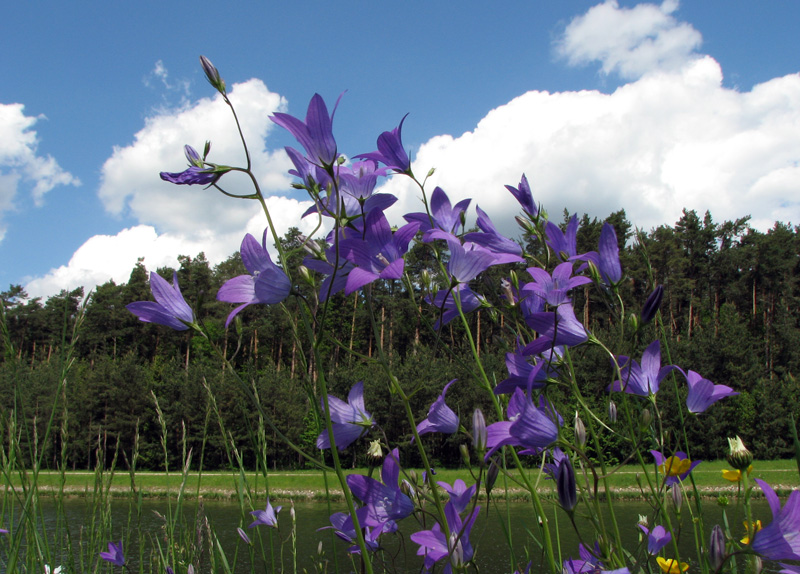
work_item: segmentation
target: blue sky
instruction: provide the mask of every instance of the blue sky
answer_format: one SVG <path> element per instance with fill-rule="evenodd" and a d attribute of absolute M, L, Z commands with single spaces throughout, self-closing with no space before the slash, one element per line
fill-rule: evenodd
<path fill-rule="evenodd" d="M 420 174 L 436 166 L 436 180 L 454 199 L 470 196 L 497 221 L 511 221 L 516 208 L 502 187 L 528 174 L 536 198 L 556 217 L 564 209 L 600 217 L 624 206 L 632 222 L 646 228 L 677 221 L 682 207 L 711 212 L 716 221 L 752 214 L 754 226 L 766 230 L 776 220 L 800 224 L 800 41 L 796 33 L 800 7 L 795 1 L 659 3 L 527 0 L 493 5 L 483 2 L 326 3 L 320 2 L 236 2 L 231 9 L 212 2 L 154 2 L 14 3 L 4 11 L 0 99 L 0 290 L 21 283 L 32 296 L 45 296 L 80 285 L 90 288 L 111 278 L 122 283 L 139 256 L 152 269 L 203 250 L 214 263 L 236 250 L 244 232 L 258 233 L 265 223 L 254 205 L 218 199 L 211 191 L 171 186 L 158 180 L 158 171 L 182 171 L 184 142 L 199 148 L 207 138 L 214 143 L 210 159 L 224 163 L 242 163 L 227 111 L 203 77 L 197 55 L 206 54 L 219 68 L 248 127 L 248 138 L 281 226 L 301 225 L 302 197 L 291 191 L 283 147 L 293 142 L 266 118 L 277 109 L 303 117 L 309 98 L 317 91 L 331 103 L 346 90 L 333 124 L 340 151 L 350 155 L 374 150 L 376 137 L 409 113 L 402 133 Z M 393 216 L 419 209 L 407 184 L 396 178 L 386 186 L 402 197 Z"/>

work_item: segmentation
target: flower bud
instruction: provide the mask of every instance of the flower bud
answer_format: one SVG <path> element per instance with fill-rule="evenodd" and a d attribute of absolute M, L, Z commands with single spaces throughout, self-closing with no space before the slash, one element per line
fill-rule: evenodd
<path fill-rule="evenodd" d="M 729 449 L 726 459 L 733 468 L 739 470 L 746 470 L 751 464 L 753 460 L 753 455 L 745 446 L 738 435 L 733 439 L 728 437 Z"/>
<path fill-rule="evenodd" d="M 658 285 L 648 297 L 641 311 L 641 319 L 642 325 L 646 324 L 653 319 L 660 306 L 663 296 L 663 285 Z"/>
<path fill-rule="evenodd" d="M 577 412 L 576 411 L 574 423 L 574 428 L 576 443 L 579 447 L 583 448 L 586 443 L 586 431 L 585 426 Z"/>
<path fill-rule="evenodd" d="M 609 401 L 608 408 L 608 415 L 610 423 L 616 423 L 617 419 L 617 407 L 614 401 Z"/>
<path fill-rule="evenodd" d="M 753 556 L 752 559 L 753 568 L 754 574 L 761 574 L 761 572 L 763 568 L 763 562 L 760 556 Z"/>
<path fill-rule="evenodd" d="M 577 497 L 576 480 L 574 472 L 569 456 L 564 456 L 561 460 L 556 470 L 556 476 L 557 492 L 560 505 L 568 512 L 572 512 L 577 504 Z"/>
<path fill-rule="evenodd" d="M 638 517 L 637 526 L 641 526 L 648 527 L 649 522 L 647 517 L 648 516 L 639 514 Z"/>
<path fill-rule="evenodd" d="M 298 268 L 298 272 L 302 280 L 308 284 L 313 285 L 314 283 L 313 279 L 309 270 L 306 266 L 300 265 Z"/>
<path fill-rule="evenodd" d="M 500 284 L 502 293 L 505 298 L 508 305 L 513 307 L 515 304 L 515 300 L 510 281 L 504 278 L 502 278 Z"/>
<path fill-rule="evenodd" d="M 709 562 L 713 570 L 718 570 L 724 561 L 725 555 L 725 547 L 726 547 L 724 535 L 722 529 L 719 525 L 715 525 L 712 530 L 709 545 Z"/>
<path fill-rule="evenodd" d="M 495 457 L 492 461 L 487 472 L 485 482 L 486 492 L 488 497 L 499 475 L 500 468 Z"/>
<path fill-rule="evenodd" d="M 459 450 L 463 461 L 466 466 L 470 467 L 470 454 L 467 445 L 462 443 L 459 447 Z"/>
<path fill-rule="evenodd" d="M 222 94 L 226 95 L 226 86 L 215 66 L 206 57 L 201 55 L 200 57 L 201 65 L 210 84 Z"/>
<path fill-rule="evenodd" d="M 628 321 L 630 330 L 634 332 L 638 331 L 639 327 L 640 327 L 639 322 L 639 317 L 632 313 L 628 316 Z"/>
<path fill-rule="evenodd" d="M 649 427 L 652 421 L 652 415 L 649 409 L 644 409 L 641 414 L 641 422 L 643 427 Z"/>
<path fill-rule="evenodd" d="M 204 145 L 203 160 L 207 158 L 210 153 L 211 147 L 211 142 L 207 140 Z"/>
<path fill-rule="evenodd" d="M 382 458 L 383 454 L 381 446 L 379 440 L 372 440 L 368 448 L 367 456 L 373 459 L 378 460 Z"/>
<path fill-rule="evenodd" d="M 677 513 L 680 513 L 683 501 L 682 494 L 679 484 L 674 484 L 670 487 L 670 491 L 672 501 Z"/>
<path fill-rule="evenodd" d="M 437 168 L 432 168 L 428 171 L 427 176 L 427 177 L 431 177 L 435 172 L 435 169 Z"/>
<path fill-rule="evenodd" d="M 473 446 L 478 456 L 482 458 L 485 450 L 488 438 L 486 427 L 485 419 L 481 409 L 476 408 L 473 413 Z"/>
<path fill-rule="evenodd" d="M 204 166 L 203 160 L 202 160 L 197 152 L 193 147 L 189 145 L 185 145 L 184 150 L 185 156 L 190 165 L 197 167 L 203 168 Z"/>

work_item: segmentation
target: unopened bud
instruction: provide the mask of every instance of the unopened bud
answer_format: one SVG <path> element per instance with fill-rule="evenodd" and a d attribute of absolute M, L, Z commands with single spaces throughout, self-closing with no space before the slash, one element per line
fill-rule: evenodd
<path fill-rule="evenodd" d="M 744 472 L 752 463 L 753 459 L 753 455 L 745 446 L 739 436 L 734 437 L 736 438 L 728 438 L 729 447 L 729 451 L 726 457 L 727 461 L 733 468 Z"/>
<path fill-rule="evenodd" d="M 613 400 L 609 401 L 608 408 L 608 415 L 610 423 L 616 423 L 617 419 L 617 408 L 616 404 Z"/>
<path fill-rule="evenodd" d="M 469 449 L 466 444 L 463 444 L 463 443 L 459 446 L 459 450 L 465 465 L 470 466 L 470 456 Z"/>
<path fill-rule="evenodd" d="M 576 441 L 577 445 L 582 448 L 586 445 L 586 431 L 585 426 L 577 412 L 576 412 L 575 416 L 574 425 L 574 429 Z"/>
<path fill-rule="evenodd" d="M 185 156 L 190 165 L 197 167 L 203 168 L 204 166 L 203 160 L 202 160 L 197 152 L 193 147 L 189 145 L 185 145 L 184 150 Z"/>
<path fill-rule="evenodd" d="M 556 470 L 556 480 L 559 503 L 567 512 L 572 512 L 577 504 L 577 497 L 576 480 L 570 457 L 565 455 L 561 460 Z"/>
<path fill-rule="evenodd" d="M 486 427 L 485 419 L 481 409 L 476 408 L 473 413 L 473 445 L 478 457 L 482 459 L 486 446 L 488 438 Z"/>
<path fill-rule="evenodd" d="M 753 563 L 752 561 L 754 574 L 761 574 L 763 567 L 763 562 L 760 556 L 754 556 L 752 557 Z"/>
<path fill-rule="evenodd" d="M 499 475 L 500 468 L 495 457 L 492 461 L 489 467 L 485 481 L 486 491 L 488 497 Z"/>
<path fill-rule="evenodd" d="M 313 279 L 308 268 L 301 264 L 298 268 L 298 272 L 302 280 L 309 284 L 313 284 Z"/>
<path fill-rule="evenodd" d="M 318 544 L 317 550 L 317 554 L 320 555 L 324 554 L 323 553 L 323 544 L 321 540 Z"/>
<path fill-rule="evenodd" d="M 713 570 L 718 570 L 722 564 L 725 558 L 725 551 L 726 547 L 724 534 L 721 527 L 719 525 L 715 525 L 712 530 L 709 545 L 709 562 Z"/>
<path fill-rule="evenodd" d="M 676 510 L 676 513 L 680 513 L 681 508 L 683 500 L 681 488 L 680 488 L 679 484 L 673 484 L 670 489 L 671 491 L 671 498 L 674 506 Z"/>
<path fill-rule="evenodd" d="M 379 440 L 372 440 L 368 448 L 367 456 L 373 459 L 378 460 L 382 458 L 383 454 L 381 446 Z"/>
<path fill-rule="evenodd" d="M 654 318 L 660 306 L 663 296 L 663 285 L 658 285 L 648 297 L 641 311 L 641 318 L 642 324 L 646 324 Z"/>
<path fill-rule="evenodd" d="M 211 148 L 211 143 L 210 141 L 206 141 L 204 147 L 203 160 L 205 160 L 208 156 L 210 152 Z"/>
<path fill-rule="evenodd" d="M 428 171 L 427 176 L 427 177 L 431 177 L 435 172 L 435 169 L 437 168 L 432 168 Z"/>
<path fill-rule="evenodd" d="M 226 86 L 215 66 L 206 57 L 201 55 L 200 57 L 201 65 L 210 84 L 222 94 L 226 95 Z"/>
<path fill-rule="evenodd" d="M 509 306 L 515 306 L 515 300 L 513 292 L 511 287 L 511 283 L 507 280 L 503 278 L 500 283 L 502 293 L 506 300 Z"/>
<path fill-rule="evenodd" d="M 639 327 L 639 319 L 637 315 L 633 313 L 631 313 L 628 318 L 628 322 L 629 324 L 630 330 L 634 332 L 638 331 Z"/>
<path fill-rule="evenodd" d="M 641 421 L 643 426 L 645 427 L 649 427 L 652 421 L 652 415 L 649 409 L 644 409 L 641 414 Z"/>

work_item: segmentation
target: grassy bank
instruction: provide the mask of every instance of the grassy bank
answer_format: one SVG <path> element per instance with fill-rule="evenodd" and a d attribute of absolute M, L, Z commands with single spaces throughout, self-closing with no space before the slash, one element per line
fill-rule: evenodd
<path fill-rule="evenodd" d="M 226 499 L 236 497 L 237 487 L 245 481 L 254 493 L 266 492 L 267 480 L 272 499 L 323 500 L 326 492 L 325 477 L 320 471 L 273 471 L 266 477 L 249 472 L 243 476 L 234 472 L 189 472 L 183 487 L 183 496 L 189 498 Z M 175 496 L 179 493 L 184 478 L 180 473 L 137 472 L 133 478 L 126 472 L 118 472 L 113 475 L 102 475 L 103 490 L 107 489 L 112 496 L 129 496 L 132 489 L 148 498 Z M 779 493 L 800 488 L 800 477 L 794 460 L 756 461 L 750 478 L 762 479 L 774 486 Z M 714 496 L 720 493 L 736 493 L 737 485 L 722 478 L 722 471 L 730 467 L 723 461 L 711 461 L 700 464 L 692 473 L 697 486 L 703 495 Z M 611 475 L 608 480 L 613 495 L 623 498 L 638 498 L 637 474 L 646 487 L 646 481 L 637 467 L 627 465 Z M 100 486 L 95 472 L 71 471 L 64 473 L 63 492 L 69 496 L 89 496 Z M 44 471 L 39 474 L 39 492 L 58 492 L 62 487 L 61 472 Z M 452 484 L 457 479 L 472 480 L 467 470 L 439 470 L 435 479 Z M 552 482 L 540 480 L 538 468 L 528 471 L 532 482 L 539 480 L 539 488 L 544 492 L 552 491 Z M 524 493 L 512 480 L 508 480 L 509 496 L 524 499 Z M 327 479 L 330 492 L 337 496 L 341 493 L 334 475 L 328 475 Z M 493 493 L 500 496 L 505 495 L 502 475 L 498 480 Z M 12 477 L 12 486 L 20 487 L 18 477 Z M 366 474 L 368 469 L 355 469 L 349 472 Z M 375 469 L 374 476 L 379 479 L 379 469 Z"/>

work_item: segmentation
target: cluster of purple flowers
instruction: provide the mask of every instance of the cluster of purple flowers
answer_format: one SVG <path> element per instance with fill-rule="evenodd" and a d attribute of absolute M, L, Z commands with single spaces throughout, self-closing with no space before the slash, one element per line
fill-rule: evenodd
<path fill-rule="evenodd" d="M 489 303 L 473 289 L 474 280 L 492 266 L 527 261 L 519 244 L 501 234 L 486 212 L 476 206 L 478 231 L 464 232 L 470 199 L 453 204 L 443 189 L 435 187 L 425 212 L 405 214 L 405 224 L 393 229 L 385 213 L 397 198 L 375 191 L 379 178 L 392 173 L 414 177 L 410 160 L 401 140 L 403 123 L 379 136 L 376 151 L 359 155 L 348 165 L 340 154 L 332 130 L 337 102 L 331 114 L 319 94 L 312 97 L 304 120 L 279 112 L 271 119 L 296 137 L 304 152 L 287 147 L 298 189 L 306 189 L 315 204 L 304 215 L 315 214 L 330 224 L 325 246 L 306 258 L 303 265 L 317 276 L 320 302 L 339 292 L 349 295 L 379 280 L 401 280 L 405 271 L 405 257 L 413 240 L 432 245 L 441 265 L 440 285 L 432 287 L 424 299 L 439 312 L 436 328 Z M 519 331 L 516 349 L 505 356 L 509 376 L 494 387 L 494 394 L 503 395 L 503 417 L 487 426 L 483 423 L 475 438 L 485 462 L 505 446 L 516 447 L 520 454 L 543 455 L 552 462 L 544 466 L 557 485 L 559 504 L 571 515 L 579 500 L 571 455 L 563 450 L 563 419 L 541 391 L 561 376 L 565 358 L 572 348 L 596 342 L 573 308 L 571 294 L 575 288 L 595 283 L 605 292 L 614 292 L 624 280 L 616 231 L 610 223 L 602 227 L 596 251 L 577 253 L 578 218 L 573 214 L 563 229 L 552 222 L 534 200 L 528 180 L 523 174 L 517 187 L 506 186 L 524 212 L 519 219 L 525 229 L 536 234 L 557 263 L 551 272 L 535 265 L 527 269 L 528 282 L 514 274 L 497 287 L 507 308 L 517 313 L 529 332 Z M 397 531 L 397 522 L 415 513 L 414 486 L 401 481 L 400 452 L 396 447 L 384 459 L 380 481 L 361 475 L 348 475 L 346 484 L 362 505 L 352 514 L 334 513 L 330 527 L 358 553 L 358 527 L 369 551 L 380 549 L 380 536 Z M 661 342 L 655 339 L 645 348 L 639 362 L 626 355 L 614 356 L 609 393 L 625 393 L 654 400 L 664 379 L 676 371 L 687 381 L 686 405 L 689 412 L 700 415 L 719 399 L 738 394 L 727 386 L 713 383 L 696 372 L 661 363 Z M 442 516 L 432 528 L 411 534 L 428 570 L 444 559 L 444 572 L 461 571 L 474 555 L 469 535 L 480 510 L 473 502 L 478 486 L 456 481 L 453 485 L 438 483 L 450 495 Z M 266 230 L 261 242 L 246 234 L 240 249 L 247 274 L 226 281 L 216 298 L 237 305 L 228 316 L 226 327 L 247 305 L 281 303 L 292 291 L 292 283 L 284 268 L 274 263 L 266 247 Z M 365 407 L 363 382 L 353 385 L 346 402 L 330 394 L 320 402 L 332 426 L 317 436 L 316 447 L 344 449 L 371 431 L 376 422 Z M 782 510 L 770 486 L 760 482 L 774 513 L 774 523 L 755 534 L 751 550 L 772 560 L 800 559 L 800 494 L 794 492 Z M 150 285 L 156 302 L 136 302 L 127 307 L 142 320 L 180 329 L 197 327 L 191 308 L 184 301 L 175 275 L 172 285 L 153 272 Z M 211 185 L 232 169 L 209 163 L 188 145 L 185 152 L 191 167 L 179 174 L 162 173 L 162 178 L 173 183 Z M 416 435 L 434 432 L 452 434 L 460 431 L 459 416 L 444 402 L 451 380 L 416 427 Z M 684 480 L 695 465 L 682 451 L 667 457 L 655 450 L 651 452 L 670 486 Z M 580 559 L 563 562 L 564 573 L 606 571 L 595 553 L 581 546 Z M 648 552 L 655 556 L 673 537 L 662 525 L 649 530 L 641 526 L 648 539 Z M 641 310 L 642 325 L 656 316 L 664 288 L 657 286 Z M 277 512 L 268 502 L 266 510 L 253 512 L 256 525 L 276 526 Z M 122 565 L 121 545 L 111 545 L 102 558 Z M 203 63 L 210 81 L 224 94 L 224 84 L 206 59 Z"/>

